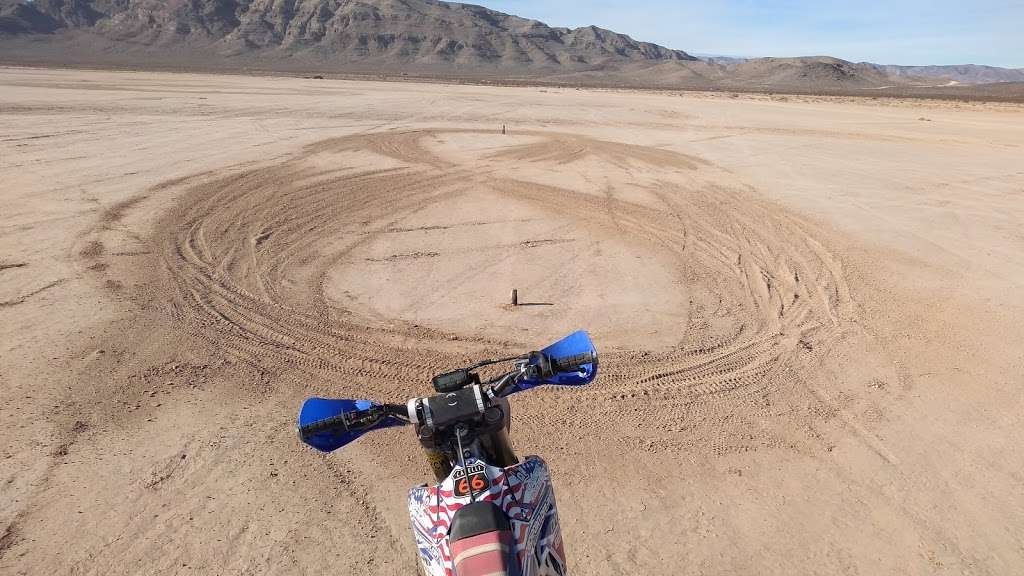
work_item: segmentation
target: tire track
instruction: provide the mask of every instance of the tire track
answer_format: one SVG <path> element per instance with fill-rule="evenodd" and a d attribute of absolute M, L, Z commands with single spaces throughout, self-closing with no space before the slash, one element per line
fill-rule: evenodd
<path fill-rule="evenodd" d="M 344 382 L 357 394 L 400 399 L 436 373 L 475 356 L 505 352 L 512 346 L 500 334 L 474 338 L 341 307 L 324 296 L 327 272 L 376 239 L 403 229 L 400 222 L 444 199 L 469 194 L 479 186 L 565 216 L 595 238 L 609 237 L 653 247 L 671 256 L 673 276 L 694 292 L 691 315 L 678 329 L 678 345 L 664 352 L 621 350 L 604 354 L 602 383 L 588 393 L 602 411 L 626 399 L 657 396 L 657 408 L 627 426 L 665 426 L 683 416 L 682 411 L 713 402 L 739 402 L 787 388 L 786 372 L 803 366 L 797 361 L 811 339 L 825 346 L 851 314 L 849 291 L 834 257 L 795 220 L 740 183 L 728 187 L 721 171 L 702 160 L 660 149 L 562 134 L 529 133 L 535 140 L 490 155 L 487 162 L 460 164 L 435 152 L 426 141 L 467 130 L 380 133 L 323 141 L 282 163 L 196 184 L 180 207 L 163 218 L 157 235 L 171 315 L 185 331 L 234 358 L 273 372 L 296 370 L 295 380 Z M 493 163 L 513 160 L 566 171 L 584 157 L 619 165 L 626 175 L 648 167 L 659 176 L 649 188 L 657 205 L 624 200 L 609 194 L 591 194 L 514 179 Z M 350 152 L 373 153 L 398 161 L 406 167 L 358 171 L 324 165 L 324 158 L 342 158 Z"/>

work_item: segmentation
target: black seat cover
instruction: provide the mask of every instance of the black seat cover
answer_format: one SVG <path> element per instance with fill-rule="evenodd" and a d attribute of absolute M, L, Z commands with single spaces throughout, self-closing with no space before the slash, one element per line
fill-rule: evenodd
<path fill-rule="evenodd" d="M 449 534 L 452 542 L 493 531 L 510 531 L 511 529 L 509 521 L 504 511 L 492 502 L 479 501 L 468 504 L 457 510 L 453 518 Z"/>

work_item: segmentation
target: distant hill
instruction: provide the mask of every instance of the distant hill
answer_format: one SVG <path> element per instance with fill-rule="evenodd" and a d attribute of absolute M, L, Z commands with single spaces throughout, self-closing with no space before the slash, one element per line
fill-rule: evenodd
<path fill-rule="evenodd" d="M 423 0 L 0 0 L 0 63 L 46 65 L 95 66 L 205 71 L 252 71 L 306 73 L 407 74 L 415 76 L 617 86 L 825 93 L 857 93 L 864 90 L 900 90 L 945 84 L 1024 80 L 1024 71 L 979 66 L 909 67 L 856 63 L 826 56 L 795 58 L 697 58 L 687 52 L 644 42 L 600 27 L 559 28 L 474 5 Z"/>
<path fill-rule="evenodd" d="M 1024 70 L 972 64 L 960 65 L 931 65 L 925 66 L 883 65 L 866 62 L 854 63 L 845 62 L 878 79 L 879 75 L 907 79 L 917 83 L 927 83 L 932 80 L 974 85 L 981 84 L 1012 82 L 1024 82 Z M 703 61 L 716 64 L 734 65 L 760 59 L 725 56 L 695 54 Z M 816 58 L 774 58 L 768 60 L 778 61 L 837 61 L 838 59 L 823 57 Z M 868 71 L 873 69 L 874 73 Z"/>
<path fill-rule="evenodd" d="M 900 77 L 910 77 L 942 80 L 966 84 L 982 84 L 1008 82 L 1024 82 L 1024 69 L 1013 69 L 979 65 L 970 64 L 966 65 L 901 66 L 897 65 L 874 65 L 881 71 L 887 74 Z"/>
<path fill-rule="evenodd" d="M 841 86 L 847 88 L 867 88 L 906 83 L 907 79 L 895 79 L 872 65 L 858 64 L 835 58 L 824 56 L 815 57 L 783 58 L 759 58 L 740 60 L 727 64 L 732 80 L 726 79 L 727 84 L 770 87 L 783 86 L 800 89 L 807 89 L 822 86 Z"/>

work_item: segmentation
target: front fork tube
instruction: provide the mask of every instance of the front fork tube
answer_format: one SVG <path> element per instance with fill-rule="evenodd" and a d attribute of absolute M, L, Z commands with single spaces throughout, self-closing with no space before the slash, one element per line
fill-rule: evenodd
<path fill-rule="evenodd" d="M 503 467 L 501 468 L 512 466 L 519 463 L 510 443 L 508 432 L 505 428 L 501 428 L 493 432 L 482 438 L 482 442 L 485 448 L 493 459 L 493 465 Z"/>
<path fill-rule="evenodd" d="M 420 442 L 432 471 L 434 473 L 437 483 L 441 483 L 451 474 L 453 467 L 450 459 L 448 455 L 436 445 L 433 435 L 433 431 L 425 426 L 421 426 L 416 428 Z"/>

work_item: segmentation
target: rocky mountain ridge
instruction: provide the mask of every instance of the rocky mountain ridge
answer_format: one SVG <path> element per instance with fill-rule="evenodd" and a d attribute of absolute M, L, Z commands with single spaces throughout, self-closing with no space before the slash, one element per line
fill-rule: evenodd
<path fill-rule="evenodd" d="M 375 62 L 395 66 L 423 64 L 524 70 L 581 68 L 631 62 L 696 61 L 693 56 L 593 26 L 571 29 L 550 27 L 538 21 L 511 16 L 479 6 L 426 0 L 163 0 L 6 0 L 0 14 L 0 33 L 8 36 L 83 33 L 144 50 L 158 48 L 187 49 L 220 57 L 259 54 L 264 58 L 301 58 L 338 63 Z"/>

